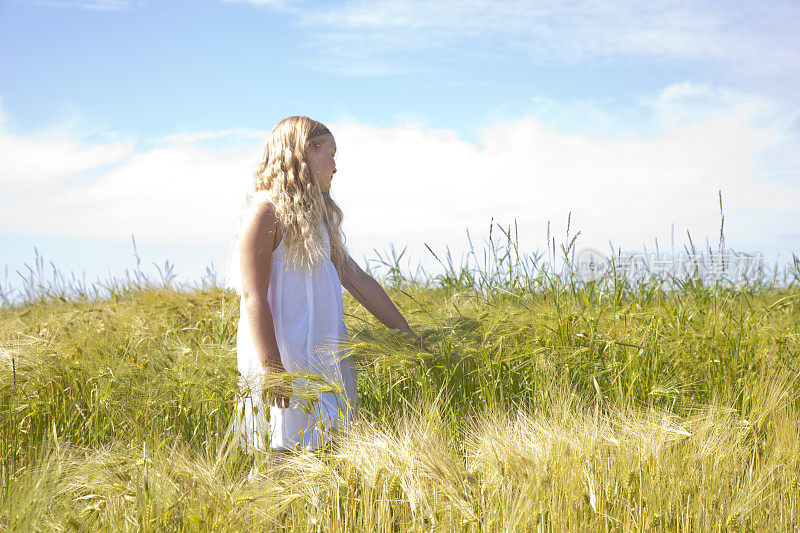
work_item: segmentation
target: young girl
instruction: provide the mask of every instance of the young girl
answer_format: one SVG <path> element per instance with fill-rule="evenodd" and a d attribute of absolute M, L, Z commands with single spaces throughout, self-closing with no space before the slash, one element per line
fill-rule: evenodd
<path fill-rule="evenodd" d="M 292 116 L 278 123 L 269 136 L 263 158 L 256 173 L 255 191 L 245 216 L 237 248 L 241 279 L 241 301 L 237 343 L 238 368 L 243 386 L 253 392 L 241 400 L 236 416 L 236 425 L 246 449 L 262 449 L 267 435 L 273 451 L 301 446 L 304 450 L 316 450 L 329 438 L 331 430 L 357 415 L 356 370 L 350 357 L 343 357 L 342 345 L 347 342 L 347 330 L 343 320 L 342 287 L 387 327 L 399 330 L 422 346 L 421 341 L 378 283 L 358 266 L 345 249 L 341 228 L 343 213 L 329 193 L 335 166 L 336 143 L 326 125 L 306 117 Z M 314 397 L 304 393 L 310 386 L 309 379 L 294 379 L 291 386 L 280 386 L 275 379 L 285 372 L 301 374 L 310 372 L 338 385 Z"/>

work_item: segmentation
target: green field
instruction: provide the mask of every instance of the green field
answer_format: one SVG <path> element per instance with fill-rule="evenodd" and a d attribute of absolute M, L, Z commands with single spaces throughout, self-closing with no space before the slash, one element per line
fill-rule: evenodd
<path fill-rule="evenodd" d="M 429 353 L 405 345 L 346 294 L 345 317 L 360 372 L 358 388 L 362 419 L 324 451 L 276 457 L 243 454 L 231 429 L 238 391 L 235 346 L 239 304 L 238 295 L 213 283 L 187 290 L 137 276 L 126 283 L 109 283 L 108 298 L 68 297 L 51 288 L 29 286 L 24 305 L 5 306 L 0 313 L 0 516 L 1 530 L 231 530 L 349 531 L 708 530 L 786 531 L 800 527 L 800 269 L 795 258 L 787 283 L 763 277 L 737 287 L 706 283 L 699 277 L 631 282 L 610 274 L 589 284 L 568 273 L 526 267 L 509 229 L 491 249 L 482 268 L 454 267 L 425 284 L 404 276 L 394 256 L 383 284 L 410 324 L 432 348 Z M 551 250 L 569 259 L 572 247 Z"/>

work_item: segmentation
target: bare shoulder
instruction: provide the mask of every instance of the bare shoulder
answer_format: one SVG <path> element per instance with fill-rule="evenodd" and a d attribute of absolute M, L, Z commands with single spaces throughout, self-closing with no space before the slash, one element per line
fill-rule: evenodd
<path fill-rule="evenodd" d="M 270 201 L 263 202 L 259 201 L 251 204 L 242 230 L 239 247 L 242 288 L 242 293 L 246 300 L 253 295 L 266 295 L 269 287 L 272 254 L 276 240 L 276 229 L 278 225 L 278 218 L 275 206 Z"/>
<path fill-rule="evenodd" d="M 263 196 L 254 198 L 250 208 L 254 216 L 262 217 L 274 217 L 277 221 L 277 208 L 270 198 Z"/>
<path fill-rule="evenodd" d="M 261 249 L 265 244 L 270 251 L 273 249 L 273 244 L 277 243 L 276 234 L 279 234 L 279 220 L 276 206 L 271 200 L 265 197 L 256 197 L 248 209 L 248 211 L 242 233 L 242 246 L 256 246 Z"/>

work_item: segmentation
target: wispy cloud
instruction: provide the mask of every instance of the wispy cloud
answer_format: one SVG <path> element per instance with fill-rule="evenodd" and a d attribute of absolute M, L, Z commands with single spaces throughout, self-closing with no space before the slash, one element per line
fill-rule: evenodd
<path fill-rule="evenodd" d="M 344 71 L 353 71 L 353 64 L 377 59 L 392 59 L 392 54 L 424 51 L 446 55 L 448 47 L 465 48 L 492 58 L 518 53 L 529 62 L 540 65 L 637 59 L 673 61 L 701 61 L 743 70 L 752 75 L 781 72 L 800 66 L 800 35 L 794 29 L 795 21 L 800 19 L 800 4 L 786 0 L 759 2 L 698 2 L 690 0 L 672 0 L 649 2 L 592 0 L 531 2 L 527 0 L 494 1 L 490 0 L 375 0 L 368 2 L 349 0 L 342 3 L 318 4 L 240 0 L 259 6 L 278 8 L 294 15 L 298 26 L 307 28 L 310 47 L 324 46 L 328 54 L 341 59 Z M 321 67 L 332 69 L 329 62 Z"/>
<path fill-rule="evenodd" d="M 123 11 L 143 5 L 143 1 L 131 0 L 27 0 L 26 4 L 37 6 L 61 8 L 70 8 L 100 11 Z"/>
<path fill-rule="evenodd" d="M 63 188 L 68 188 L 85 179 L 87 174 L 102 172 L 109 166 L 120 164 L 134 154 L 134 143 L 93 124 L 78 109 L 72 108 L 58 120 L 30 132 L 18 133 L 13 118 L 7 114 L 0 99 L 0 161 L 0 197 L 27 195 L 44 195 Z"/>
<path fill-rule="evenodd" d="M 4 161 L 0 169 L 0 195 L 4 196 L 24 194 L 46 194 L 62 187 L 68 187 L 71 178 L 75 178 L 86 172 L 112 164 L 120 163 L 133 154 L 133 145 L 120 143 L 85 145 L 78 141 L 61 138 L 24 137 L 6 134 L 0 131 L 0 160 Z"/>

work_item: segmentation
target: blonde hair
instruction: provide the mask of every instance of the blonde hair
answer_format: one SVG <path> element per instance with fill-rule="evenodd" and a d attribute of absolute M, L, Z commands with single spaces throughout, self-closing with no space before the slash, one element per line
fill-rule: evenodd
<path fill-rule="evenodd" d="M 319 147 L 325 136 L 333 136 L 324 124 L 303 116 L 291 116 L 279 122 L 273 129 L 267 141 L 263 157 L 255 174 L 255 192 L 265 191 L 273 202 L 283 229 L 283 237 L 287 264 L 297 270 L 314 271 L 323 259 L 325 251 L 321 231 L 327 231 L 331 250 L 331 260 L 341 279 L 347 265 L 346 259 L 348 255 L 344 244 L 345 240 L 341 230 L 343 212 L 327 191 L 323 193 L 305 156 L 310 146 Z"/>

